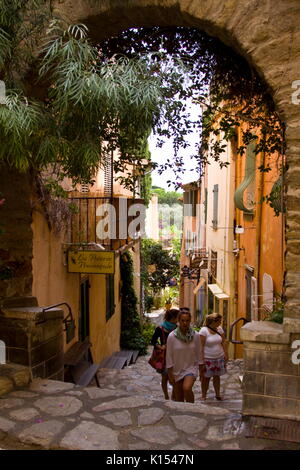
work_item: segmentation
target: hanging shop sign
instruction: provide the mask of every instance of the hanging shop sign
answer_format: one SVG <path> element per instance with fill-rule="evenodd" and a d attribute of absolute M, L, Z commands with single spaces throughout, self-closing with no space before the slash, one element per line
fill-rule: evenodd
<path fill-rule="evenodd" d="M 68 253 L 68 272 L 71 273 L 103 274 L 114 274 L 115 270 L 115 255 L 114 251 L 95 251 L 91 250 L 77 251 L 70 250 Z"/>

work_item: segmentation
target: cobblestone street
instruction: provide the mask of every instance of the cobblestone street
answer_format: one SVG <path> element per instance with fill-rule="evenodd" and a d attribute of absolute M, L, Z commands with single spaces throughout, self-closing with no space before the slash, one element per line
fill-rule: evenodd
<path fill-rule="evenodd" d="M 290 449 L 300 450 L 300 444 L 266 439 L 245 438 L 245 426 L 241 418 L 241 393 L 239 377 L 241 373 L 242 361 L 230 361 L 228 367 L 228 374 L 222 378 L 224 401 L 216 402 L 211 388 L 206 403 L 200 402 L 200 386 L 198 380 L 195 385 L 195 404 L 186 404 L 163 400 L 160 385 L 160 376 L 147 363 L 149 355 L 138 358 L 136 363 L 121 370 L 103 369 L 99 371 L 100 389 L 92 385 L 87 388 L 81 388 L 69 383 L 37 379 L 32 382 L 29 389 L 13 392 L 0 398 L 0 448 L 5 449 L 57 449 L 134 450 L 146 449 L 157 450 L 189 450 Z"/>

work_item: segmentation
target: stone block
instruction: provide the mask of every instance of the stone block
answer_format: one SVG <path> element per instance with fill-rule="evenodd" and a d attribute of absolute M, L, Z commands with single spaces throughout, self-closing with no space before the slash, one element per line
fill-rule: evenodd
<path fill-rule="evenodd" d="M 261 372 L 280 374 L 293 375 L 297 376 L 299 368 L 298 365 L 293 364 L 291 360 L 292 354 L 292 350 L 290 349 L 286 351 L 280 350 L 276 351 L 264 350 L 260 350 L 246 347 L 244 350 L 244 370 L 254 372 L 258 371 Z"/>
<path fill-rule="evenodd" d="M 279 397 L 294 398 L 299 400 L 300 394 L 300 377 L 291 376 L 269 375 L 267 374 L 265 379 L 266 383 L 265 391 L 265 395 L 270 395 Z"/>
<path fill-rule="evenodd" d="M 63 361 L 63 355 L 60 353 L 49 359 L 50 360 L 45 361 L 45 375 L 46 377 L 50 377 L 54 374 L 63 369 L 64 364 Z"/>
<path fill-rule="evenodd" d="M 39 364 L 33 367 L 32 366 L 31 373 L 32 371 L 32 376 L 35 380 L 35 378 L 40 378 L 44 379 L 48 377 L 46 377 L 45 368 L 45 362 L 43 362 Z"/>
<path fill-rule="evenodd" d="M 273 322 L 261 321 L 251 321 L 242 327 L 240 331 L 240 336 L 243 341 L 254 342 L 264 342 L 271 343 L 288 344 L 290 339 L 288 333 L 284 333 L 282 325 Z"/>
<path fill-rule="evenodd" d="M 58 354 L 63 352 L 63 335 L 62 333 L 48 341 L 43 343 L 36 347 L 31 350 L 31 361 L 32 365 L 36 365 Z"/>
<path fill-rule="evenodd" d="M 26 349 L 28 345 L 28 335 L 24 328 L 18 327 L 17 325 L 13 326 L 3 322 L 0 322 L 0 339 L 4 341 L 7 347 L 22 348 Z"/>
<path fill-rule="evenodd" d="M 300 400 L 288 398 L 269 396 L 246 394 L 244 394 L 243 399 L 243 403 L 242 414 L 244 415 L 261 416 L 295 420 L 300 421 Z"/>
<path fill-rule="evenodd" d="M 0 396 L 4 395 L 12 391 L 14 387 L 12 379 L 5 377 L 0 376 Z"/>
<path fill-rule="evenodd" d="M 18 348 L 8 347 L 7 349 L 7 353 L 8 361 L 11 362 L 26 366 L 29 366 L 29 359 L 28 350 L 23 348 Z"/>
<path fill-rule="evenodd" d="M 243 376 L 243 380 L 242 384 L 243 390 L 244 393 L 257 394 L 264 394 L 265 386 L 265 374 L 249 372 L 246 371 Z"/>

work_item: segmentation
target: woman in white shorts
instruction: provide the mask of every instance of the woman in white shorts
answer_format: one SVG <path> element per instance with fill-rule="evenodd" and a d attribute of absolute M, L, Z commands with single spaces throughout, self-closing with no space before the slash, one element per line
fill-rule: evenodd
<path fill-rule="evenodd" d="M 222 319 L 222 315 L 214 312 L 213 314 L 207 315 L 205 324 L 206 326 L 202 327 L 199 333 L 200 337 L 200 362 L 199 369 L 202 394 L 202 400 L 206 400 L 206 396 L 209 386 L 210 378 L 213 377 L 213 384 L 215 392 L 215 396 L 217 400 L 222 400 L 220 392 L 220 376 L 226 373 L 226 363 L 228 359 L 227 347 L 226 345 L 224 332 L 221 326 Z"/>

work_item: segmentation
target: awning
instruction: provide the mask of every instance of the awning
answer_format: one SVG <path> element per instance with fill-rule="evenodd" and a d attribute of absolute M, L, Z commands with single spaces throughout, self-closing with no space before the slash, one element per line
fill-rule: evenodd
<path fill-rule="evenodd" d="M 199 282 L 193 291 L 193 292 L 195 295 L 199 292 L 200 288 L 204 285 L 206 281 L 205 278 L 201 278 Z"/>
<path fill-rule="evenodd" d="M 214 296 L 220 300 L 225 299 L 229 299 L 229 295 L 228 295 L 224 293 L 220 294 L 217 294 Z"/>
<path fill-rule="evenodd" d="M 216 284 L 208 284 L 208 288 L 215 296 L 215 294 L 219 294 L 223 293 L 222 289 Z"/>

